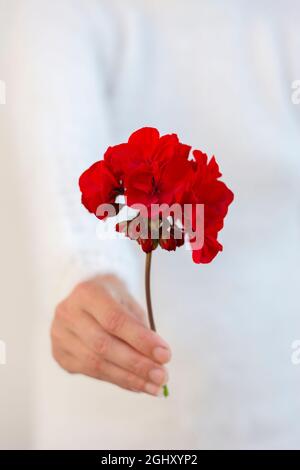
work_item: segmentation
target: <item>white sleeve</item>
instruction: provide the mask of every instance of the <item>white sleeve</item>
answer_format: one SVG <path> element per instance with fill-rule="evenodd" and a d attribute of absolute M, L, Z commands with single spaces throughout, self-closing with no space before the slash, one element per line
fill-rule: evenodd
<path fill-rule="evenodd" d="M 26 207 L 32 233 L 34 260 L 61 297 L 77 282 L 98 272 L 113 272 L 125 279 L 131 291 L 135 289 L 137 273 L 132 243 L 128 240 L 99 240 L 96 233 L 101 223 L 81 206 L 78 179 L 81 173 L 95 161 L 101 159 L 107 146 L 115 143 L 111 126 L 113 119 L 110 103 L 113 69 L 118 58 L 116 31 L 111 16 L 101 7 L 102 3 L 77 0 L 58 1 L 28 0 L 12 3 L 10 32 L 6 39 L 6 80 L 8 116 L 15 157 L 18 163 L 26 197 Z"/>

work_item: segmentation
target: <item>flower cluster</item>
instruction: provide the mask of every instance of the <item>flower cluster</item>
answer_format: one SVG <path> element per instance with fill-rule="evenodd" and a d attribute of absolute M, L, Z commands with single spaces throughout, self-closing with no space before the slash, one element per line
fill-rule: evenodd
<path fill-rule="evenodd" d="M 139 209 L 139 219 L 128 220 L 116 225 L 116 229 L 137 240 L 145 252 L 150 252 L 158 246 L 167 250 L 174 250 L 188 239 L 192 247 L 193 259 L 195 263 L 209 263 L 223 247 L 217 240 L 218 233 L 222 228 L 229 204 L 233 201 L 233 194 L 224 183 L 219 180 L 221 173 L 214 157 L 209 160 L 207 155 L 198 150 L 191 151 L 191 147 L 180 142 L 176 134 L 161 136 L 156 128 L 145 127 L 133 133 L 127 142 L 108 148 L 102 160 L 95 163 L 81 175 L 79 183 L 82 196 L 82 203 L 89 211 L 101 219 L 105 218 L 108 214 L 98 210 L 100 206 L 111 204 L 118 213 L 121 206 L 117 201 L 118 196 L 123 195 L 127 206 Z M 203 242 L 200 247 L 192 243 L 201 229 Z M 203 205 L 202 223 L 199 225 L 197 206 Z M 189 206 L 189 212 L 182 210 L 180 215 L 176 212 L 175 207 L 184 208 Z"/>

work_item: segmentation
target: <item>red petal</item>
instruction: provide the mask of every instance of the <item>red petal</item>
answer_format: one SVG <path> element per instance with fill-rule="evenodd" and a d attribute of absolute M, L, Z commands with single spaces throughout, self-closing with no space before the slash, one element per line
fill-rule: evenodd
<path fill-rule="evenodd" d="M 127 169 L 129 159 L 133 157 L 133 150 L 127 143 L 123 143 L 118 145 L 114 146 L 108 148 L 104 155 L 104 159 L 106 163 L 109 168 L 118 179 L 122 178 Z"/>
<path fill-rule="evenodd" d="M 177 154 L 180 158 L 187 159 L 188 159 L 191 148 L 191 146 L 185 144 L 179 143 L 178 147 L 177 148 Z"/>
<path fill-rule="evenodd" d="M 207 154 L 206 154 L 201 151 L 196 149 L 196 150 L 193 151 L 193 155 L 195 158 L 198 165 L 206 165 L 208 159 Z"/>
<path fill-rule="evenodd" d="M 216 179 L 222 176 L 222 175 L 219 170 L 219 167 L 216 161 L 214 156 L 213 156 L 208 164 L 207 169 L 211 178 L 214 179 Z"/>
<path fill-rule="evenodd" d="M 146 157 L 151 156 L 159 140 L 159 133 L 157 129 L 149 127 L 144 127 L 134 132 L 129 138 L 128 143 L 138 148 L 141 152 L 141 156 Z"/>
<path fill-rule="evenodd" d="M 118 193 L 121 193 L 121 188 L 117 180 L 107 167 L 106 163 L 103 161 L 99 161 L 94 164 L 82 174 L 79 180 L 79 186 L 82 193 L 82 202 L 89 212 L 96 214 L 98 207 L 102 204 L 113 204 Z"/>
<path fill-rule="evenodd" d="M 216 237 L 214 237 L 211 235 L 206 235 L 203 247 L 199 250 L 193 250 L 192 255 L 193 261 L 198 264 L 202 263 L 205 264 L 210 263 L 220 251 L 224 250 L 223 249 L 222 245 L 218 242 Z"/>

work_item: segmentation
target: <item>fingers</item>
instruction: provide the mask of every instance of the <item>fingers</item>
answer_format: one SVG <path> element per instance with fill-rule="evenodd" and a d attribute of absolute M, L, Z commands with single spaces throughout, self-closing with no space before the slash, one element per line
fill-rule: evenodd
<path fill-rule="evenodd" d="M 150 382 L 156 385 L 161 386 L 167 382 L 168 378 L 166 369 L 141 354 L 117 338 L 111 342 L 111 347 L 107 352 L 105 357 L 112 363 L 117 365 L 123 369 L 143 379 L 147 382 Z"/>
<path fill-rule="evenodd" d="M 147 327 L 148 325 L 147 316 L 146 318 L 146 313 L 144 310 L 134 298 L 129 294 L 128 293 L 125 297 L 121 299 L 121 303 L 134 317 L 137 320 L 145 326 Z"/>
<path fill-rule="evenodd" d="M 73 324 L 71 331 L 77 335 L 87 348 L 90 348 L 94 353 L 117 366 L 130 372 L 145 380 L 161 386 L 167 382 L 168 376 L 166 369 L 162 366 L 148 358 L 134 349 L 130 346 L 114 336 L 110 336 L 97 322 L 93 317 L 85 312 L 78 316 L 76 323 Z M 63 339 L 66 341 L 66 337 Z"/>
<path fill-rule="evenodd" d="M 66 330 L 62 330 L 60 338 L 62 347 L 57 347 L 53 349 L 53 354 L 58 363 L 65 369 L 70 372 L 77 372 L 97 379 L 106 381 L 119 386 L 125 389 L 137 392 L 144 392 L 156 396 L 160 394 L 162 387 L 151 382 L 106 360 L 84 345 L 76 335 L 65 329 Z M 68 347 L 67 351 L 62 348 Z"/>
<path fill-rule="evenodd" d="M 74 356 L 67 352 L 62 348 L 55 343 L 53 343 L 52 348 L 52 353 L 54 358 L 59 365 L 68 372 L 71 373 L 77 373 L 79 369 L 80 364 L 79 362 Z"/>
<path fill-rule="evenodd" d="M 109 294 L 119 303 L 127 308 L 129 313 L 146 326 L 147 323 L 146 318 L 146 314 L 139 304 L 129 293 L 124 282 L 123 282 L 115 276 L 110 274 L 106 274 L 96 278 L 94 281 L 98 286 L 104 287 Z"/>
<path fill-rule="evenodd" d="M 127 343 L 139 352 L 158 363 L 163 364 L 169 361 L 171 357 L 171 353 L 168 345 L 159 335 L 150 330 L 130 315 L 125 307 L 116 302 L 108 292 L 100 286 L 92 283 L 89 283 L 80 287 L 79 298 L 83 309 L 89 312 L 97 321 L 107 333 L 116 337 Z"/>
<path fill-rule="evenodd" d="M 147 382 L 134 374 L 112 364 L 106 361 L 103 361 L 100 368 L 86 374 L 98 379 L 104 380 L 125 389 L 135 392 L 143 392 L 155 396 L 159 396 L 161 393 L 161 387 L 154 384 L 150 382 Z"/>
<path fill-rule="evenodd" d="M 57 306 L 51 332 L 54 357 L 61 366 L 70 372 L 77 372 L 110 382 L 126 389 L 145 392 L 156 396 L 161 390 L 161 386 L 167 382 L 167 371 L 163 365 L 170 360 L 171 354 L 168 345 L 155 333 L 145 325 L 145 313 L 138 304 L 128 293 L 125 286 L 108 278 L 103 283 L 103 277 L 97 276 L 94 280 L 90 280 L 78 285 L 68 297 Z M 106 284 L 113 287 L 109 289 Z"/>

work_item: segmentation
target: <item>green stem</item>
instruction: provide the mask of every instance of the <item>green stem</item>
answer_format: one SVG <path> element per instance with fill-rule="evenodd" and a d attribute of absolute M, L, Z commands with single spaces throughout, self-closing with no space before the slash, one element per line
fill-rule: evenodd
<path fill-rule="evenodd" d="M 155 331 L 156 333 L 156 329 L 154 320 L 152 304 L 151 297 L 151 288 L 150 286 L 151 268 L 152 252 L 150 252 L 146 254 L 145 272 L 145 286 L 146 300 L 148 316 L 150 326 L 151 330 Z M 167 385 L 163 385 L 163 393 L 166 398 L 169 394 L 169 391 Z"/>

